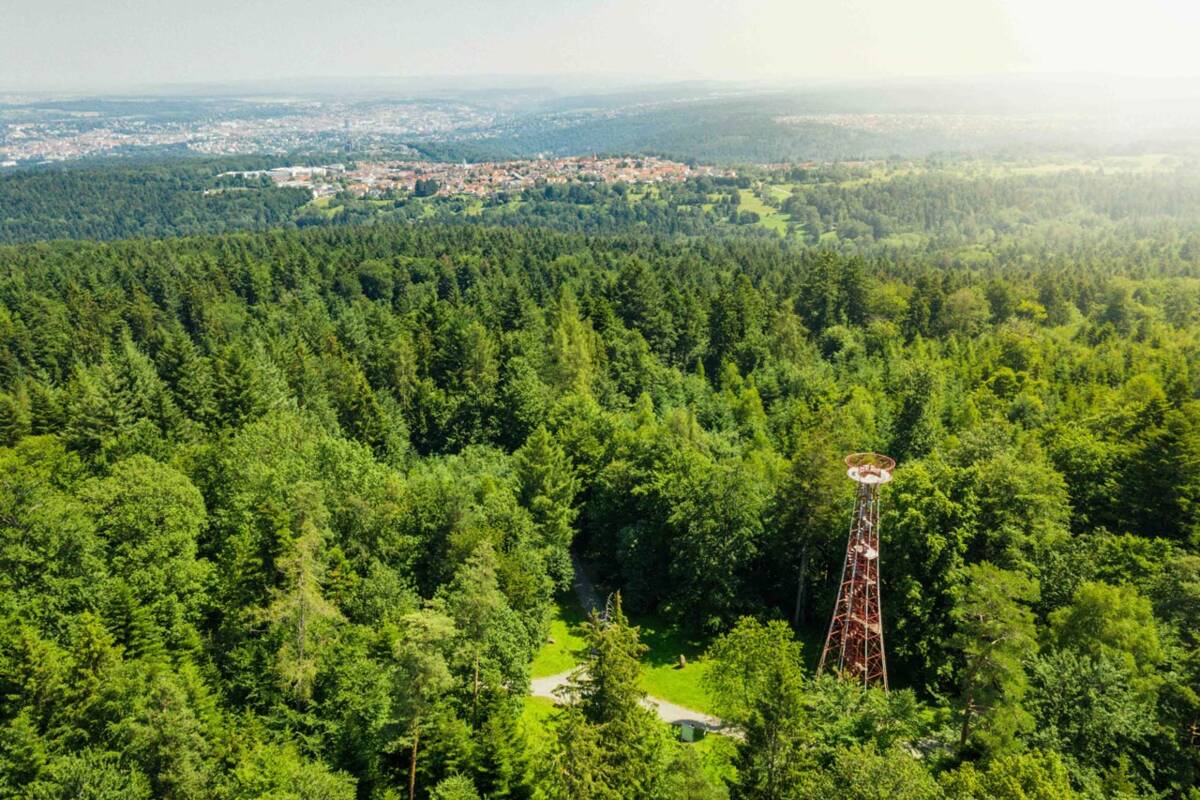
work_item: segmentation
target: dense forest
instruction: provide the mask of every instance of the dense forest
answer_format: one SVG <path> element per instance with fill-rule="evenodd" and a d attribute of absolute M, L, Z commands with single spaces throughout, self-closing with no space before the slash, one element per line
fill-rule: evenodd
<path fill-rule="evenodd" d="M 313 202 L 304 190 L 219 176 L 222 172 L 272 165 L 281 159 L 226 159 L 17 172 L 0 178 L 0 244 L 55 239 L 110 239 L 208 234 L 274 228 L 354 226 L 387 223 L 543 228 L 592 235 L 651 234 L 655 235 L 777 238 L 851 253 L 971 268 L 1042 261 L 1112 264 L 1157 274 L 1200 259 L 1200 170 L 1193 156 L 1130 156 L 1053 162 L 956 159 L 738 168 L 735 176 L 694 178 L 678 183 L 638 185 L 579 182 L 543 185 L 481 198 L 401 195 L 359 198 L 347 193 Z"/>
<path fill-rule="evenodd" d="M 267 182 L 238 181 L 215 178 L 221 170 L 262 168 L 273 163 L 269 158 L 246 158 L 95 166 L 17 171 L 0 177 L 0 243 L 67 238 L 100 240 L 134 237 L 156 237 L 264 229 L 288 222 L 298 208 L 310 201 L 309 191 L 276 187 Z"/>
<path fill-rule="evenodd" d="M 970 266 L 939 258 L 882 258 L 766 237 L 585 236 L 527 228 L 380 224 L 157 240 L 40 243 L 0 249 L 0 798 L 51 798 L 823 798 L 1144 798 L 1200 796 L 1200 252 L 1170 224 L 1158 238 L 1066 259 L 1037 238 Z M 883 495 L 884 616 L 893 691 L 865 690 L 812 670 L 833 598 L 853 495 L 840 458 L 869 448 L 900 462 Z M 736 734 L 707 750 L 677 741 L 641 704 L 642 617 L 665 620 L 703 646 L 703 690 Z M 583 623 L 573 697 L 535 726 L 526 712 L 532 663 L 573 578 L 572 552 L 616 595 L 614 613 Z"/>
<path fill-rule="evenodd" d="M 1182 238 L 1189 239 L 1188 253 L 1197 247 L 1195 224 L 1200 214 L 1200 179 L 1193 162 L 1178 161 L 1177 168 L 1160 172 L 1107 172 L 1101 170 L 1063 168 L 1050 172 L 1013 172 L 996 176 L 982 170 L 932 166 L 915 171 L 895 170 L 878 178 L 865 168 L 823 167 L 793 169 L 787 187 L 792 194 L 779 205 L 810 242 L 820 241 L 827 232 L 836 232 L 838 238 L 865 244 L 888 245 L 895 249 L 956 246 L 975 248 L 977 259 L 1021 247 L 1028 253 L 1030 244 L 1068 248 L 1083 242 L 1098 243 L 1109 249 L 1122 242 L 1136 242 L 1143 247 Z"/>

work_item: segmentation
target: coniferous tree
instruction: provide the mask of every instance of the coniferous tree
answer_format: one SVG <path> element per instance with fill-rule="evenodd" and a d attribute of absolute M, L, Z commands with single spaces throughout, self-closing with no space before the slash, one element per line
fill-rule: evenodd
<path fill-rule="evenodd" d="M 554 743 L 540 762 L 537 772 L 539 788 L 550 800 L 618 800 L 627 796 L 611 774 L 601 730 L 587 721 L 579 707 L 569 706 L 556 716 Z"/>
<path fill-rule="evenodd" d="M 125 648 L 126 656 L 149 661 L 160 661 L 166 656 L 166 649 L 149 607 L 137 600 L 125 580 L 118 578 L 110 581 L 106 589 L 106 599 L 104 615 L 108 628 L 116 642 Z"/>
<path fill-rule="evenodd" d="M 525 356 L 514 356 L 505 363 L 501 370 L 498 405 L 498 435 L 503 444 L 514 449 L 520 446 L 546 418 L 550 401 L 550 391 Z"/>
<path fill-rule="evenodd" d="M 214 395 L 213 376 L 210 361 L 202 355 L 186 334 L 180 331 L 167 338 L 158 355 L 159 372 L 173 392 L 176 403 L 185 415 L 199 425 L 207 427 L 216 421 L 216 400 Z"/>
<path fill-rule="evenodd" d="M 11 447 L 25 436 L 30 434 L 33 426 L 29 398 L 23 386 L 18 386 L 14 394 L 0 393 L 0 445 Z"/>
<path fill-rule="evenodd" d="M 527 755 L 528 741 L 523 732 L 519 715 L 519 706 L 508 693 L 492 691 L 486 699 L 484 705 L 485 717 L 478 729 L 478 734 L 475 779 L 486 798 L 524 800 L 532 795 L 528 781 L 529 763 Z"/>
<path fill-rule="evenodd" d="M 323 595 L 322 586 L 325 570 L 323 560 L 324 552 L 323 510 L 312 495 L 296 497 L 298 519 L 294 533 L 284 552 L 275 562 L 281 575 L 281 584 L 271 591 L 270 603 L 260 613 L 261 619 L 270 627 L 279 643 L 275 656 L 275 669 L 281 686 L 293 702 L 303 708 L 312 698 L 313 686 L 326 654 L 323 652 L 332 638 L 335 626 L 344 619 L 341 614 Z"/>
<path fill-rule="evenodd" d="M 622 268 L 617 278 L 615 289 L 615 299 L 618 312 L 626 325 L 638 331 L 643 335 L 653 351 L 661 356 L 668 355 L 674 347 L 676 338 L 673 319 L 663 300 L 664 293 L 656 275 L 642 259 L 635 258 L 628 261 Z"/>
<path fill-rule="evenodd" d="M 222 429 L 239 428 L 261 412 L 261 402 L 256 386 L 258 378 L 247 356 L 237 346 L 231 346 L 218 353 L 214 363 L 214 392 L 217 422 Z"/>
<path fill-rule="evenodd" d="M 114 355 L 111 371 L 105 371 L 109 401 L 120 405 L 125 408 L 133 421 L 146 420 L 152 423 L 162 436 L 169 436 L 178 424 L 178 409 L 150 359 L 142 353 L 129 337 L 125 337 Z"/>
<path fill-rule="evenodd" d="M 547 550 L 554 576 L 560 586 L 569 585 L 573 573 L 568 552 L 574 535 L 573 524 L 578 512 L 574 505 L 578 483 L 570 460 L 563 449 L 543 426 L 539 426 L 515 454 L 514 459 L 521 490 L 521 502 L 530 511 L 541 543 Z"/>
<path fill-rule="evenodd" d="M 479 800 L 480 796 L 473 783 L 468 777 L 461 775 L 454 775 L 443 780 L 435 786 L 430 796 L 432 800 Z"/>
<path fill-rule="evenodd" d="M 87 456 L 99 456 L 106 444 L 119 437 L 133 424 L 131 412 L 120 401 L 120 397 L 108 392 L 106 383 L 98 372 L 77 365 L 66 393 L 66 412 L 70 421 L 67 433 L 68 440 L 72 448 Z"/>
<path fill-rule="evenodd" d="M 958 628 L 954 645 L 963 655 L 962 698 L 962 721 L 958 747 L 965 748 L 974 736 L 986 752 L 997 753 L 1013 747 L 1017 736 L 1031 728 L 1032 719 L 1021 703 L 1028 686 L 1026 664 L 1038 652 L 1033 614 L 1027 606 L 1038 599 L 1037 584 L 1020 573 L 1003 571 L 984 562 L 966 567 L 958 604 L 953 612 Z"/>
<path fill-rule="evenodd" d="M 577 300 L 569 290 L 563 289 L 554 308 L 548 351 L 551 383 L 561 392 L 571 391 L 589 393 L 596 378 L 596 362 L 599 345 L 596 335 L 589 322 L 581 317 Z"/>
<path fill-rule="evenodd" d="M 527 684 L 528 674 L 524 667 L 530 647 L 525 630 L 518 615 L 500 590 L 496 574 L 498 563 L 495 552 L 490 543 L 485 541 L 479 545 L 445 589 L 445 610 L 454 623 L 458 634 L 454 649 L 453 665 L 463 670 L 469 697 L 469 722 L 477 725 L 481 720 L 487 695 L 496 692 L 507 694 L 515 687 Z"/>
<path fill-rule="evenodd" d="M 40 800 L 149 800 L 153 797 L 150 784 L 145 775 L 138 770 L 123 764 L 115 754 L 88 747 L 78 752 L 60 756 L 48 762 L 37 777 L 25 786 L 26 796 Z"/>
<path fill-rule="evenodd" d="M 380 456 L 386 453 L 389 426 L 386 416 L 373 391 L 361 371 L 353 368 L 348 385 L 342 387 L 340 420 L 347 433 L 356 440 L 368 446 Z"/>
<path fill-rule="evenodd" d="M 564 689 L 564 698 L 573 704 L 559 716 L 552 760 L 557 766 L 547 778 L 552 782 L 551 796 L 581 799 L 588 790 L 596 797 L 622 797 L 646 800 L 656 797 L 662 777 L 660 772 L 666 741 L 651 712 L 642 706 L 639 658 L 645 650 L 636 628 L 631 626 L 622 611 L 619 593 L 611 604 L 611 614 L 606 620 L 594 611 L 583 629 L 589 655 Z"/>
<path fill-rule="evenodd" d="M 28 392 L 29 400 L 31 433 L 37 435 L 60 433 L 69 430 L 66 403 L 63 391 L 47 382 L 39 379 L 29 379 L 25 384 Z"/>

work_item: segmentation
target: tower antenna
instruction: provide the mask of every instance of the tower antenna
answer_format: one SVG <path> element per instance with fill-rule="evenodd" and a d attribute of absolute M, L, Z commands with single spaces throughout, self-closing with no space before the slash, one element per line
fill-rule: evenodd
<path fill-rule="evenodd" d="M 888 685 L 881 612 L 879 562 L 879 487 L 891 480 L 895 462 L 893 458 L 872 452 L 850 454 L 845 460 L 848 476 L 858 484 L 855 504 L 839 590 L 818 670 L 819 675 L 827 666 L 839 674 L 867 686 L 878 684 L 887 690 Z"/>

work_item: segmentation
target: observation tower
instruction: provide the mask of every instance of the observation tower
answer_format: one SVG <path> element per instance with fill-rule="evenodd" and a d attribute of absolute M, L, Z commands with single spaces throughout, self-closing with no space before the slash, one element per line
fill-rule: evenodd
<path fill-rule="evenodd" d="M 887 691 L 888 685 L 881 613 L 879 569 L 879 487 L 891 480 L 895 462 L 892 458 L 872 452 L 850 454 L 845 460 L 848 476 L 858 484 L 856 500 L 838 594 L 818 670 L 818 675 L 827 667 L 848 679 L 860 682 L 865 686 L 880 685 Z"/>

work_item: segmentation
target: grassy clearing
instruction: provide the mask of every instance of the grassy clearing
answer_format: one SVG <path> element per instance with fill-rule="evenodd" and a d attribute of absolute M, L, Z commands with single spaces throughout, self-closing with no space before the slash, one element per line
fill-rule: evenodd
<path fill-rule="evenodd" d="M 739 189 L 741 199 L 740 204 L 740 210 L 754 212 L 759 215 L 758 225 L 786 236 L 789 216 L 766 204 L 749 189 Z"/>
<path fill-rule="evenodd" d="M 1129 156 L 1115 155 L 1084 159 L 1069 157 L 1057 159 L 998 164 L 990 162 L 970 162 L 958 171 L 969 177 L 1003 178 L 1018 175 L 1054 175 L 1069 172 L 1095 173 L 1102 170 L 1107 173 L 1144 174 L 1167 172 L 1177 168 L 1180 162 L 1180 158 L 1169 154 L 1150 153 Z"/>
<path fill-rule="evenodd" d="M 660 200 L 662 197 L 661 188 L 657 186 L 648 184 L 630 184 L 628 189 L 627 198 L 630 202 L 638 202 L 646 200 Z"/>
<path fill-rule="evenodd" d="M 415 208 L 419 219 L 426 219 L 435 215 L 437 208 L 437 203 L 436 199 L 411 199 L 406 202 L 409 207 Z"/>
<path fill-rule="evenodd" d="M 504 204 L 489 206 L 486 209 L 481 201 L 479 205 L 478 216 L 483 216 L 485 210 L 489 217 L 511 215 L 517 213 L 526 201 L 518 199 L 508 199 Z"/>
<path fill-rule="evenodd" d="M 331 204 L 334 198 L 327 196 L 312 199 L 308 204 L 298 209 L 298 214 L 308 210 L 316 210 L 327 219 L 331 219 L 344 212 L 345 210 L 344 206 L 332 206 Z"/>
<path fill-rule="evenodd" d="M 676 626 L 654 615 L 631 617 L 631 622 L 640 628 L 642 642 L 649 648 L 643 657 L 642 688 L 650 695 L 699 711 L 712 713 L 711 701 L 702 687 L 702 679 L 707 665 L 701 658 L 706 644 L 688 637 Z M 577 631 L 585 616 L 572 593 L 558 597 L 552 614 L 549 640 L 539 651 L 530 669 L 534 678 L 563 673 L 578 664 L 583 655 L 584 641 Z M 531 752 L 535 758 L 549 746 L 554 736 L 552 727 L 556 706 L 549 698 L 526 696 L 523 701 L 521 723 Z M 736 751 L 736 742 L 720 735 L 710 735 L 691 745 L 710 779 L 729 782 L 737 776 L 733 761 Z M 676 668 L 680 653 L 687 658 L 688 666 L 682 670 Z M 679 731 L 664 724 L 674 739 Z"/>
<path fill-rule="evenodd" d="M 698 711 L 711 713 L 711 702 L 702 685 L 706 664 L 700 659 L 708 643 L 688 638 L 679 627 L 653 615 L 631 617 L 631 622 L 640 628 L 642 642 L 649 648 L 642 659 L 643 672 L 642 687 L 648 694 Z M 586 620 L 573 594 L 558 597 L 552 613 L 548 640 L 537 653 L 531 665 L 531 677 L 538 678 L 560 674 L 573 668 L 582 660 L 585 644 L 578 627 Z M 686 657 L 688 664 L 684 669 L 677 669 L 680 653 Z"/>
<path fill-rule="evenodd" d="M 577 628 L 584 620 L 584 615 L 573 595 L 559 598 L 554 607 L 551 619 L 548 640 L 538 652 L 531 665 L 531 677 L 536 678 L 560 674 L 573 668 L 581 659 L 584 642 Z"/>
<path fill-rule="evenodd" d="M 1107 156 L 1101 160 L 1101 166 L 1108 172 L 1116 171 L 1145 173 L 1170 171 L 1176 169 L 1180 163 L 1180 157 L 1169 154 L 1142 154 L 1129 156 Z"/>
<path fill-rule="evenodd" d="M 701 683 L 708 664 L 700 659 L 708 643 L 688 638 L 679 628 L 655 616 L 641 616 L 630 620 L 641 629 L 641 641 L 649 648 L 642 658 L 642 687 L 648 694 L 694 710 L 711 713 L 712 707 L 711 700 Z M 687 660 L 687 666 L 682 669 L 677 668 L 681 653 Z"/>
<path fill-rule="evenodd" d="M 775 200 L 780 203 L 787 201 L 791 196 L 797 184 L 790 183 L 769 184 L 764 188 L 771 196 Z"/>

